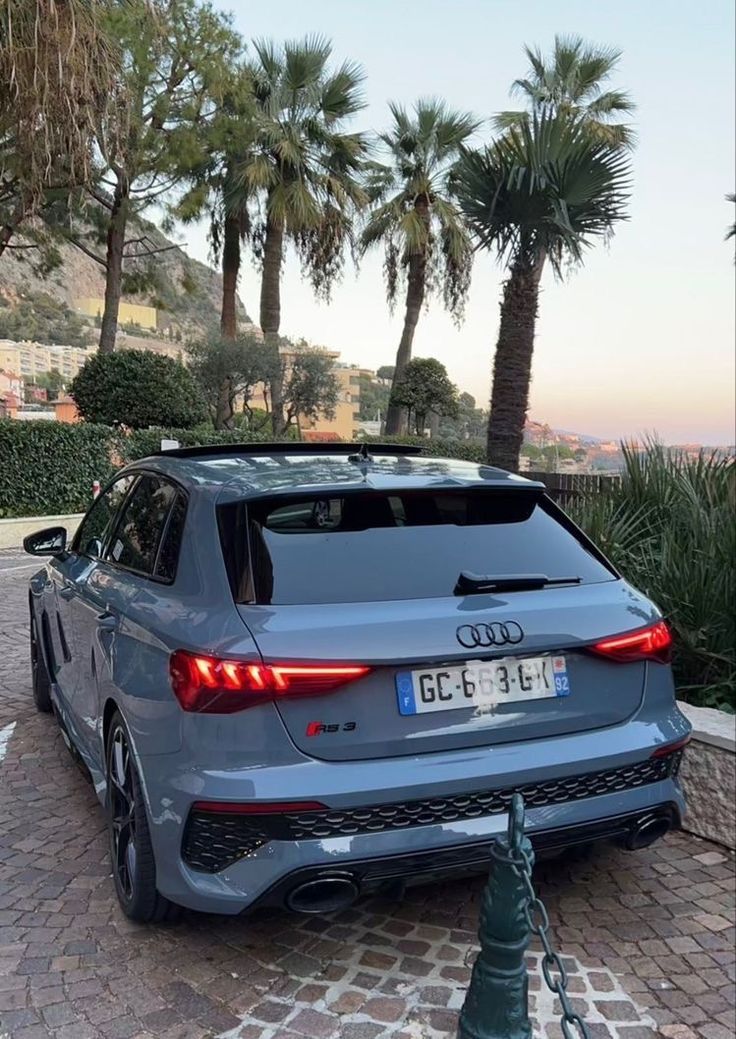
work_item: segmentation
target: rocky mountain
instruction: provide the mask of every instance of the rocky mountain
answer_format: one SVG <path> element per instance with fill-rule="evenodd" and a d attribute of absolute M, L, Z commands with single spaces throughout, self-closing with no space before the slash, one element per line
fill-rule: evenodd
<path fill-rule="evenodd" d="M 127 289 L 122 296 L 123 302 L 156 307 L 158 332 L 185 340 L 219 323 L 222 277 L 217 271 L 187 255 L 183 247 L 170 239 L 153 223 L 139 218 L 131 222 L 128 238 L 145 238 L 145 248 L 152 254 L 146 259 L 126 264 Z M 31 250 L 7 250 L 0 259 L 0 307 L 11 312 L 44 296 L 58 301 L 61 310 L 75 310 L 75 301 L 83 298 L 102 299 L 104 295 L 104 269 L 91 257 L 69 242 L 61 242 L 58 246 L 60 262 L 50 273 L 43 274 L 34 269 L 34 256 Z M 239 317 L 244 323 L 249 318 L 241 304 Z"/>

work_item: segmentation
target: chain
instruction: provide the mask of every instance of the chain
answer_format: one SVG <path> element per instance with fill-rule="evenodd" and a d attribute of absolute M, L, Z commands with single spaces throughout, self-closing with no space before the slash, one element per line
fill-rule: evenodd
<path fill-rule="evenodd" d="M 562 1007 L 561 1026 L 564 1039 L 590 1039 L 590 1034 L 584 1020 L 572 1009 L 567 991 L 568 979 L 566 970 L 559 955 L 552 947 L 549 936 L 549 919 L 547 911 L 543 903 L 536 893 L 532 883 L 532 862 L 528 853 L 519 842 L 512 842 L 509 852 L 505 854 L 496 845 L 493 856 L 507 863 L 524 884 L 527 900 L 524 910 L 525 919 L 530 931 L 540 939 L 544 952 L 541 964 L 541 970 L 546 984 L 552 993 L 557 996 Z"/>

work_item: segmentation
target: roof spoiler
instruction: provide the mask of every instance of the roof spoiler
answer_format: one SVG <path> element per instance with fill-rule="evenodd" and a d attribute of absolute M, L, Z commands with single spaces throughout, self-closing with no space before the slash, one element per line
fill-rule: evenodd
<path fill-rule="evenodd" d="M 356 442 L 338 442 L 317 443 L 280 441 L 282 442 L 252 442 L 237 444 L 218 444 L 193 446 L 153 452 L 152 457 L 160 456 L 184 458 L 197 458 L 215 455 L 220 456 L 238 456 L 284 454 L 297 455 L 340 455 L 353 456 L 357 454 L 367 457 L 371 454 L 402 456 L 419 456 L 422 452 L 422 448 L 413 445 L 377 443 L 363 444 Z"/>

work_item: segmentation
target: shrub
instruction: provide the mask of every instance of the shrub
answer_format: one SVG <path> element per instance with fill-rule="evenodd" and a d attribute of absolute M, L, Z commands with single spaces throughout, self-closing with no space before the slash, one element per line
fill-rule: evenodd
<path fill-rule="evenodd" d="M 89 424 L 72 425 L 50 421 L 29 422 L 0 420 L 0 517 L 73 513 L 85 510 L 91 502 L 92 484 L 96 478 L 103 482 L 112 474 L 111 451 L 114 433 L 110 428 Z"/>
<path fill-rule="evenodd" d="M 70 391 L 81 414 L 87 421 L 109 425 L 122 424 L 137 429 L 153 426 L 173 426 L 187 429 L 205 421 L 207 414 L 201 392 L 191 374 L 183 365 L 169 357 L 144 350 L 128 350 L 105 354 L 96 353 L 87 361 L 71 384 Z"/>
<path fill-rule="evenodd" d="M 567 510 L 629 580 L 657 603 L 675 630 L 674 668 L 679 697 L 697 705 L 733 710 L 736 706 L 736 637 L 733 606 L 736 601 L 736 526 L 733 515 L 736 486 L 736 469 L 731 461 L 702 453 L 695 461 L 652 443 L 642 455 L 625 450 L 625 470 L 621 483 L 607 494 L 574 502 Z"/>

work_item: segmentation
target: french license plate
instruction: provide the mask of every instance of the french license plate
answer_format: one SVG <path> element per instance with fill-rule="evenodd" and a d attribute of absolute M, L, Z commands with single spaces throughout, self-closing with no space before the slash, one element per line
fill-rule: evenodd
<path fill-rule="evenodd" d="M 396 687 L 399 710 L 402 716 L 472 707 L 488 710 L 505 703 L 566 696 L 571 694 L 565 656 L 549 656 L 508 658 L 491 661 L 470 661 L 462 666 L 424 669 L 396 673 Z"/>

